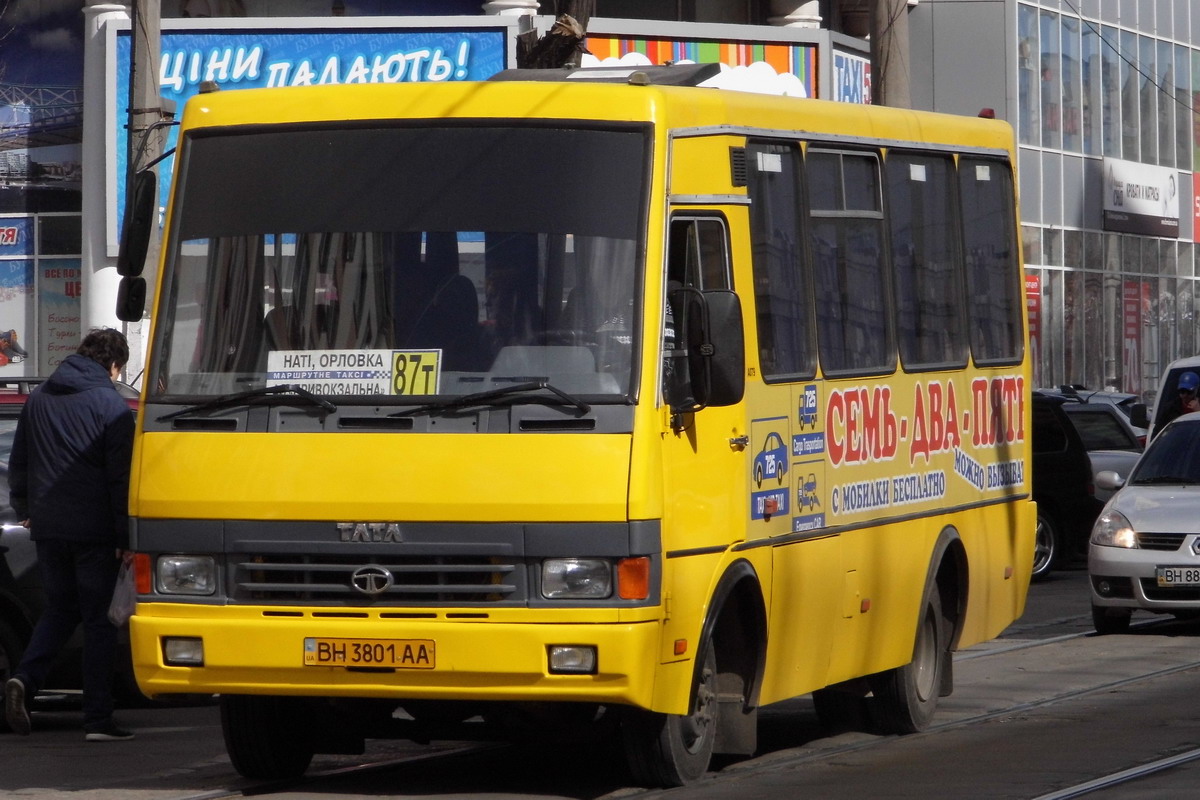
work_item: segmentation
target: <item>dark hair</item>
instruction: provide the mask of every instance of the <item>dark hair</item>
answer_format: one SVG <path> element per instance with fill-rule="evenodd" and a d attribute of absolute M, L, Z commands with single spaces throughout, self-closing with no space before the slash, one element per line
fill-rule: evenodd
<path fill-rule="evenodd" d="M 111 328 L 97 328 L 91 330 L 83 340 L 76 352 L 97 362 L 107 370 L 114 364 L 119 368 L 123 368 L 129 359 L 129 349 L 126 337 L 121 332 Z"/>

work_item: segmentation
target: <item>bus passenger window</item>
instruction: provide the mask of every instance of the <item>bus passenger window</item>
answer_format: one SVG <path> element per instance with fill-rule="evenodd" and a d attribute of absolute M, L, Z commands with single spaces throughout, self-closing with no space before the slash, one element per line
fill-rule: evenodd
<path fill-rule="evenodd" d="M 950 157 L 891 151 L 886 163 L 889 226 L 898 341 L 901 359 L 908 370 L 965 366 L 968 354 L 960 234 L 957 211 L 954 164 Z"/>
<path fill-rule="evenodd" d="M 800 212 L 798 170 L 798 145 L 757 142 L 747 146 L 747 188 L 750 199 L 750 223 L 760 367 L 765 380 L 811 378 L 815 372 L 815 361 L 810 282 L 805 266 L 799 228 Z"/>
<path fill-rule="evenodd" d="M 845 153 L 810 149 L 806 161 L 810 218 L 809 241 L 813 261 L 819 353 L 823 372 L 830 374 L 892 371 L 896 359 L 890 333 L 878 160 L 873 154 Z"/>
<path fill-rule="evenodd" d="M 990 364 L 1020 361 L 1023 350 L 1021 311 L 1022 298 L 1017 259 L 1015 204 L 1011 169 L 1002 161 L 963 157 L 959 162 L 959 180 L 970 321 L 972 354 L 977 363 Z"/>

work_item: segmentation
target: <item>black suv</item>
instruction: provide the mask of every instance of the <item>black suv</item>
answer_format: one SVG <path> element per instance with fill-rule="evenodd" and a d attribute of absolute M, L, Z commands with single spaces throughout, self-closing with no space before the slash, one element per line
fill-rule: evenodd
<path fill-rule="evenodd" d="M 1096 496 L 1091 462 L 1081 437 L 1063 409 L 1065 399 L 1032 392 L 1032 474 L 1033 497 L 1038 506 L 1036 545 L 1033 573 L 1035 579 L 1043 577 L 1070 558 L 1085 558 L 1092 525 L 1104 504 Z"/>

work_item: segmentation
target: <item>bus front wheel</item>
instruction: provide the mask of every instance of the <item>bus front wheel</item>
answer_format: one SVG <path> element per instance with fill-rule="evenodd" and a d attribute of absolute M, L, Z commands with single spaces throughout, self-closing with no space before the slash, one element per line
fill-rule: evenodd
<path fill-rule="evenodd" d="M 220 695 L 220 706 L 222 729 L 228 754 L 236 770 L 246 778 L 270 780 L 296 777 L 304 773 L 313 758 L 315 748 L 305 732 L 313 722 L 305 719 L 303 698 L 233 695 Z"/>
<path fill-rule="evenodd" d="M 942 682 L 942 671 L 948 647 L 948 626 L 943 617 L 939 593 L 936 585 L 931 590 L 922 612 L 918 628 L 912 661 L 905 665 L 873 676 L 871 683 L 883 732 L 901 734 L 922 731 L 929 725 L 935 712 Z"/>
<path fill-rule="evenodd" d="M 685 715 L 664 714 L 629 708 L 622 719 L 621 736 L 626 760 L 633 778 L 639 783 L 647 786 L 667 788 L 686 785 L 700 778 L 707 771 L 713 752 L 718 720 L 717 674 L 715 657 L 711 645 L 706 647 L 700 674 L 696 682 L 691 714 Z"/>

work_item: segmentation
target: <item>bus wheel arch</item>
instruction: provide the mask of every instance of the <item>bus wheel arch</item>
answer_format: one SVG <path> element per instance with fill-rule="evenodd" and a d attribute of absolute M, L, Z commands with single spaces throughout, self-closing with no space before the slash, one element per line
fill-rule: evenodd
<path fill-rule="evenodd" d="M 869 682 L 874 695 L 878 722 L 884 733 L 911 733 L 923 730 L 929 725 L 936 710 L 938 697 L 949 695 L 953 689 L 952 654 L 961 632 L 967 594 L 967 577 L 966 554 L 957 530 L 945 528 L 933 551 L 920 607 L 912 660 L 906 664 L 869 677 Z"/>
<path fill-rule="evenodd" d="M 757 746 L 757 702 L 765 664 L 766 632 L 766 612 L 757 573 L 746 560 L 737 560 L 725 571 L 713 594 L 696 648 L 687 715 L 674 715 L 625 708 L 622 720 L 622 738 L 630 771 L 638 783 L 664 787 L 688 785 L 706 773 L 712 754 L 752 755 Z"/>
<path fill-rule="evenodd" d="M 766 661 L 767 631 L 766 610 L 761 584 L 755 569 L 747 560 L 740 559 L 730 564 L 717 584 L 702 631 L 701 642 L 712 646 L 716 654 L 719 692 L 721 699 L 715 752 L 732 755 L 751 755 L 757 748 L 757 707 Z"/>

